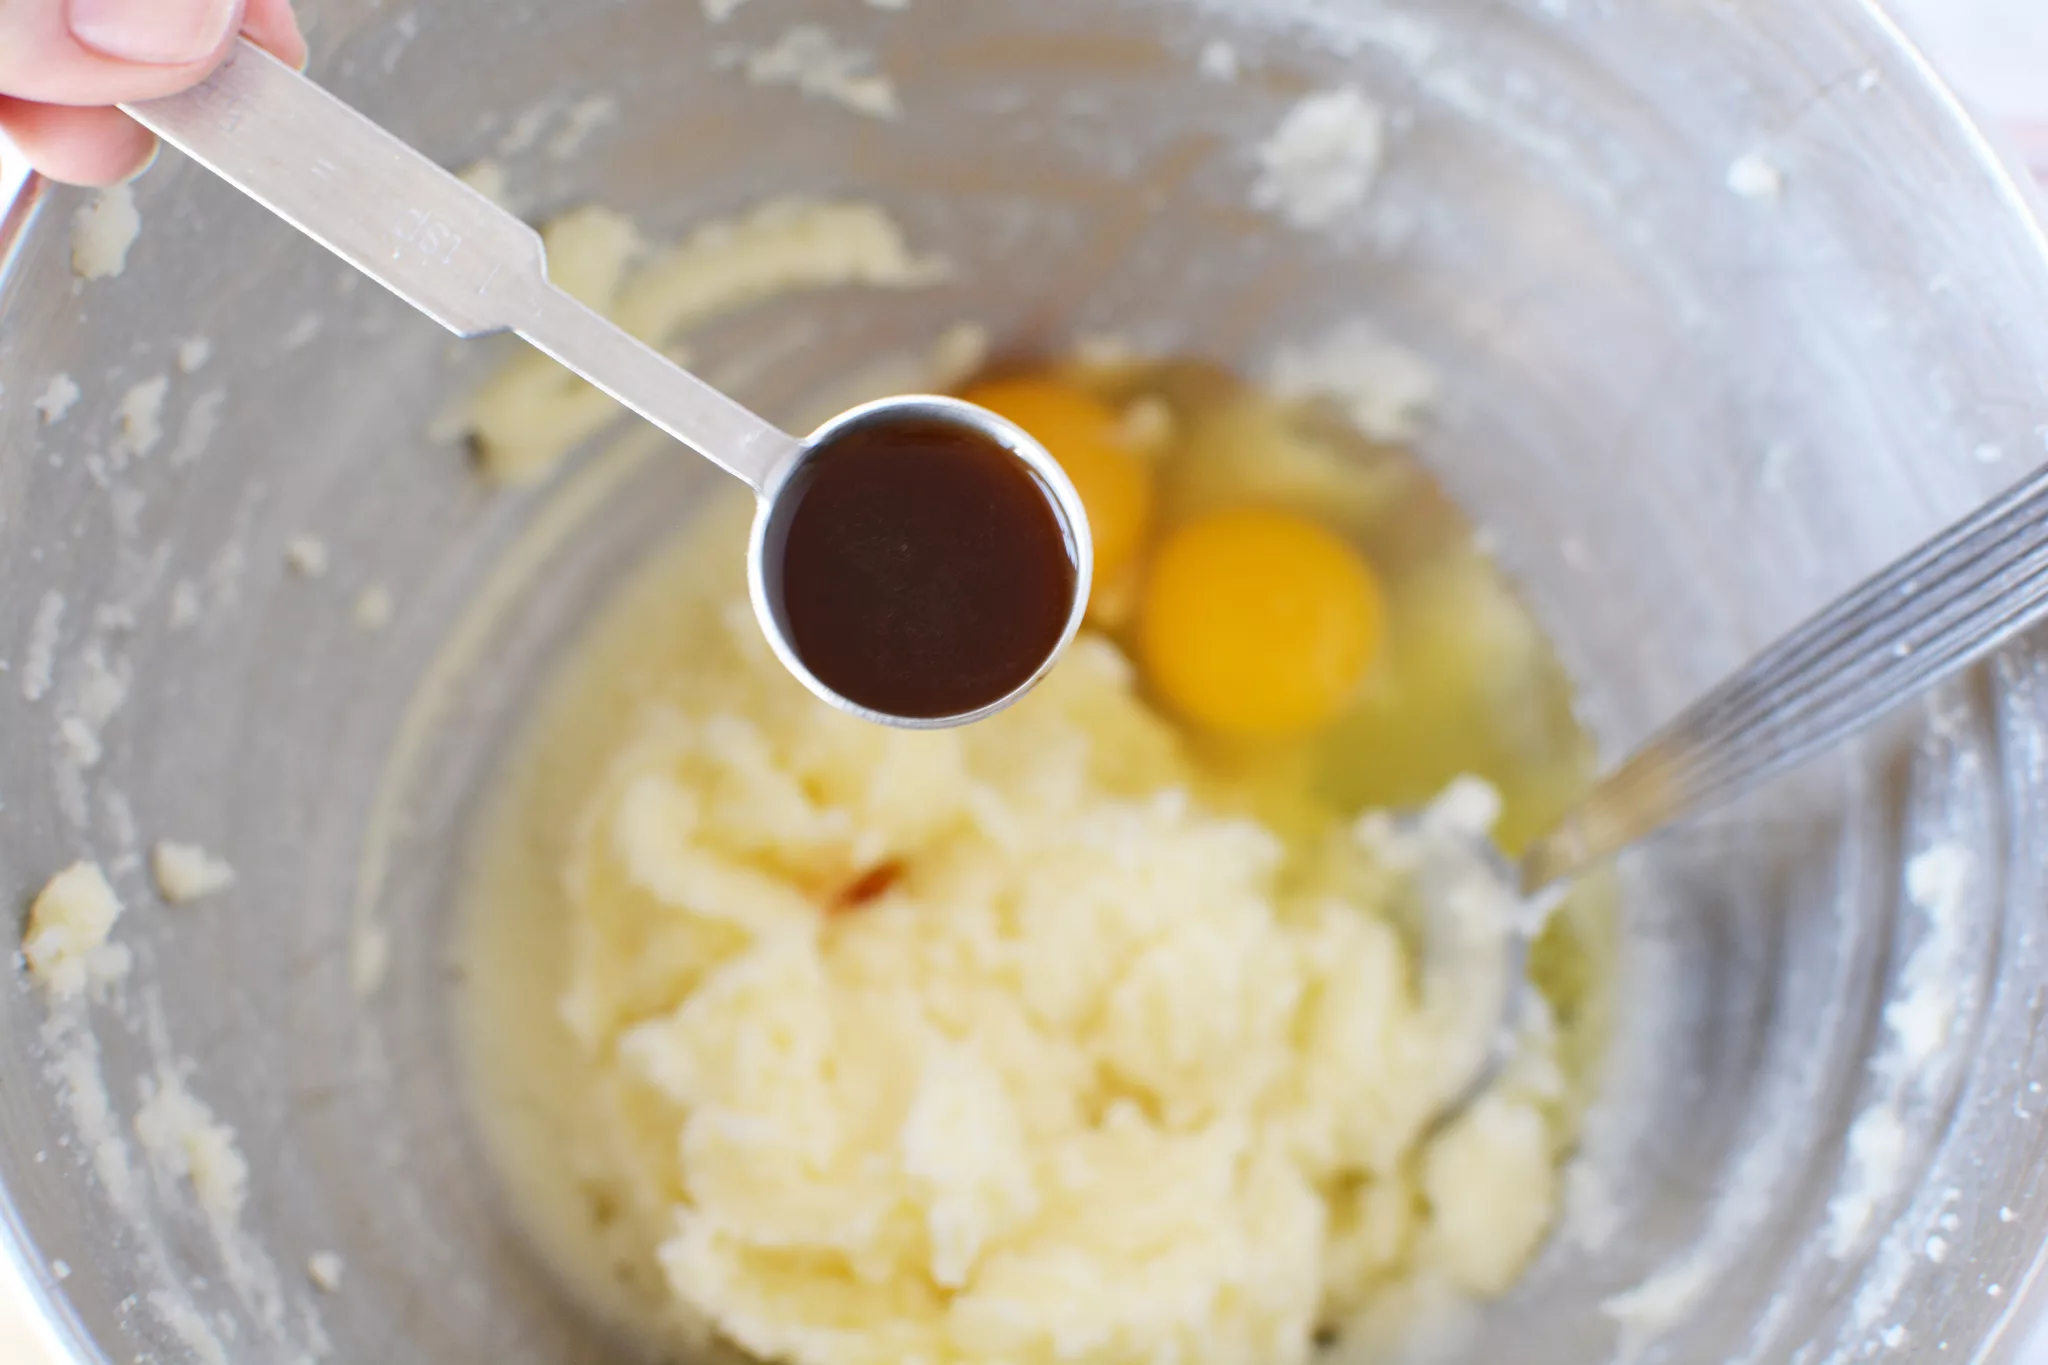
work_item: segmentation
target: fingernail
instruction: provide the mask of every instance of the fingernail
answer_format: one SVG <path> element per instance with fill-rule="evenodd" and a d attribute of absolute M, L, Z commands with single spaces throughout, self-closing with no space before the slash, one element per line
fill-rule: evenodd
<path fill-rule="evenodd" d="M 67 24 L 75 40 L 107 57 L 128 62 L 157 65 L 177 65 L 200 61 L 214 52 L 229 37 L 239 10 L 238 0 L 67 0 Z"/>

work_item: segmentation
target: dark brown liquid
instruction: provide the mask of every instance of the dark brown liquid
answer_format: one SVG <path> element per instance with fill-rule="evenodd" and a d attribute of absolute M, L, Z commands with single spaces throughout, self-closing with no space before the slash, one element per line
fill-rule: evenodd
<path fill-rule="evenodd" d="M 1076 598 L 1077 570 L 1072 546 L 1050 489 L 1016 455 L 970 429 L 924 418 L 878 420 L 839 436 L 813 454 L 779 497 L 780 534 L 769 537 L 767 585 L 795 653 L 818 680 L 854 703 L 891 715 L 925 720 L 964 714 L 996 702 L 1030 679 L 1057 647 Z"/>

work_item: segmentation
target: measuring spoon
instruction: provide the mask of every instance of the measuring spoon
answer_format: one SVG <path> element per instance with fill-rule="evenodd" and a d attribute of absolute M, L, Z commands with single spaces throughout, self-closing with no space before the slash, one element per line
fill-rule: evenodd
<path fill-rule="evenodd" d="M 1010 705 L 1042 678 L 1077 632 L 1088 605 L 1093 549 L 1083 505 L 1058 463 L 1021 428 L 977 406 L 937 395 L 890 398 L 846 411 L 802 440 L 783 432 L 550 283 L 537 231 L 270 54 L 242 39 L 207 81 L 176 95 L 123 105 L 125 113 L 461 337 L 513 332 L 750 487 L 758 497 L 749 549 L 749 591 L 756 617 L 779 658 L 812 692 L 839 709 L 888 726 L 937 728 L 971 722 Z M 870 477 L 897 481 L 896 496 L 882 496 L 848 497 L 849 485 Z M 987 516 L 988 496 L 1004 492 L 1005 471 L 1012 482 L 1009 517 Z M 860 526 L 819 526 L 848 506 L 871 520 Z M 809 597 L 799 601 L 791 575 L 808 573 Z M 844 639 L 865 622 L 876 627 L 871 638 Z M 854 556 L 842 569 L 830 553 Z"/>

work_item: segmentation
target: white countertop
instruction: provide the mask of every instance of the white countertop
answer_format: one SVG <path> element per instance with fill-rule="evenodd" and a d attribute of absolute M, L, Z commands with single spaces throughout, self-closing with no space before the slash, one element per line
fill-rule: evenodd
<path fill-rule="evenodd" d="M 2035 170 L 2048 181 L 2048 54 L 2048 5 L 2036 0 L 1890 0 L 1894 11 L 1985 120 L 1997 123 L 2013 145 Z M 60 1365 L 31 1315 L 27 1288 L 0 1272 L 0 1361 L 10 1365 Z M 2029 1355 L 2030 1365 L 2048 1365 L 2048 1339 L 2043 1339 Z"/>

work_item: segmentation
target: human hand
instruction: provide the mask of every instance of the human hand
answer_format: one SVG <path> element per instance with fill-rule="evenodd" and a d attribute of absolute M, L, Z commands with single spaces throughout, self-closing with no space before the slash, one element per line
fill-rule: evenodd
<path fill-rule="evenodd" d="M 119 102 L 167 95 L 194 85 L 213 70 L 240 32 L 290 64 L 303 65 L 306 49 L 288 0 L 0 0 L 0 135 L 36 170 L 53 179 L 89 185 L 111 184 L 132 176 L 147 165 L 156 146 L 152 136 L 114 107 Z"/>

